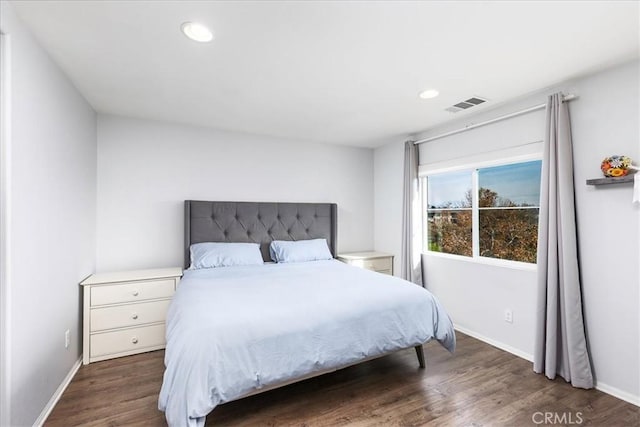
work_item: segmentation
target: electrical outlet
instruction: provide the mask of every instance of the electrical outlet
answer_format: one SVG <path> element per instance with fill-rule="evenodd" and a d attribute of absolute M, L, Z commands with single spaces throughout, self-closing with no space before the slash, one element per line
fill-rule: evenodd
<path fill-rule="evenodd" d="M 505 309 L 504 314 L 504 318 L 505 322 L 512 323 L 513 323 L 513 313 L 511 309 Z"/>
<path fill-rule="evenodd" d="M 65 348 L 68 349 L 70 344 L 70 330 L 66 330 L 65 333 Z"/>

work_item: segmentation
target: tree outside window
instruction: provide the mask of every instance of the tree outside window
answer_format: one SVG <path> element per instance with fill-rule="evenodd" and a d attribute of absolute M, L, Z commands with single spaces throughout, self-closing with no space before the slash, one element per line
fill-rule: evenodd
<path fill-rule="evenodd" d="M 472 182 L 471 170 L 451 173 L 435 175 L 427 177 L 427 230 L 428 250 L 433 251 L 468 256 L 472 256 L 472 200 L 470 196 Z"/>

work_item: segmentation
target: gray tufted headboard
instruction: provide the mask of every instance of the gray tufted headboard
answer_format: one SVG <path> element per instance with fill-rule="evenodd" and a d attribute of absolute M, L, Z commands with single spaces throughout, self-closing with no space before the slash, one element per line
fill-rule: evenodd
<path fill-rule="evenodd" d="M 276 203 L 199 201 L 185 200 L 185 231 L 184 264 L 187 269 L 190 265 L 190 244 L 206 242 L 248 242 L 259 243 L 263 259 L 269 261 L 269 243 L 274 240 L 305 240 L 319 238 L 325 238 L 334 257 L 337 257 L 337 205 L 329 203 Z"/>

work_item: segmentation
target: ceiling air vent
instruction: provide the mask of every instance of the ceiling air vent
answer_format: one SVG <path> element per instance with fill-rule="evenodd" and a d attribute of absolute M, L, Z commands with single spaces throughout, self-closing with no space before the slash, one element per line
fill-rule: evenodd
<path fill-rule="evenodd" d="M 463 101 L 462 101 L 447 108 L 444 110 L 452 113 L 456 113 L 460 111 L 466 110 L 473 107 L 481 104 L 487 102 L 487 99 L 482 98 L 475 96 Z"/>

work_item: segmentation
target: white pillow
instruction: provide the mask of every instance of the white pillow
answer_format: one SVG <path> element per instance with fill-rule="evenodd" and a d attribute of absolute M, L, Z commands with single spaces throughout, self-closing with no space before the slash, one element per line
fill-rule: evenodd
<path fill-rule="evenodd" d="M 190 269 L 198 269 L 245 265 L 262 265 L 263 261 L 258 243 L 235 243 L 213 242 L 206 242 L 194 244 L 190 246 L 190 254 L 191 264 Z"/>
<path fill-rule="evenodd" d="M 325 260 L 334 259 L 328 247 L 326 239 L 314 239 L 312 240 L 288 241 L 282 241 L 276 240 L 271 242 L 270 247 L 270 251 L 271 259 L 278 263 L 304 262 L 308 261 Z"/>

